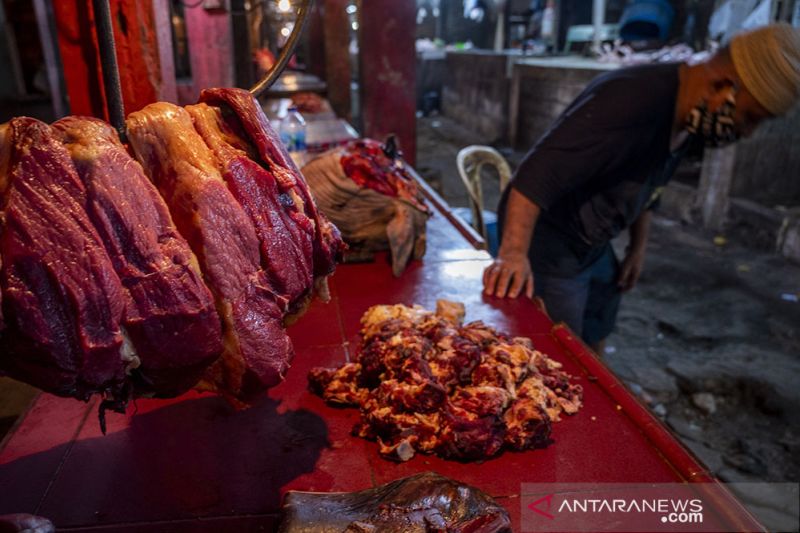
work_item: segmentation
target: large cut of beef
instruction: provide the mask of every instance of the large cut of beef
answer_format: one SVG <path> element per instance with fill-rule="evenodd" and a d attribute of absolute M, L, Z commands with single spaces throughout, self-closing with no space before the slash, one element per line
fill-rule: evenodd
<path fill-rule="evenodd" d="M 19 118 L 11 120 L 6 138 L 11 150 L 3 180 L 3 227 L 0 244 L 3 266 L 0 278 L 6 327 L 2 335 L 3 371 L 46 390 L 85 399 L 94 392 L 105 392 L 113 396 L 121 396 L 127 370 L 138 362 L 125 348 L 121 329 L 125 306 L 123 288 L 97 231 L 87 213 L 87 191 L 74 166 L 67 148 L 60 142 L 51 127 L 34 119 Z"/>
<path fill-rule="evenodd" d="M 303 176 L 280 141 L 278 135 L 270 125 L 258 102 L 246 91 L 238 89 L 207 89 L 201 92 L 200 101 L 210 105 L 219 106 L 231 128 L 239 128 L 242 134 L 256 150 L 260 159 L 256 160 L 277 178 L 282 191 L 292 192 L 291 197 L 315 224 L 313 247 L 314 275 L 319 277 L 320 281 L 335 270 L 336 261 L 345 247 L 338 228 L 323 214 L 319 211 Z"/>
<path fill-rule="evenodd" d="M 70 116 L 50 126 L 30 118 L 15 118 L 0 129 L 0 372 L 60 395 L 86 399 L 95 392 L 104 395 L 103 406 L 121 410 L 132 395 L 172 397 L 196 385 L 219 391 L 235 402 L 247 401 L 284 378 L 293 352 L 283 324 L 303 312 L 315 288 L 323 298 L 326 293 L 325 277 L 331 273 L 344 245 L 336 228 L 317 209 L 303 179 L 278 141 L 255 100 L 243 90 L 207 90 L 203 102 L 187 110 L 167 103 L 152 104 L 128 118 L 131 155 L 112 128 L 100 120 Z"/>
<path fill-rule="evenodd" d="M 354 430 L 355 434 L 378 442 L 381 454 L 388 458 L 404 461 L 413 457 L 416 452 L 435 453 L 448 458 L 474 460 L 494 456 L 503 449 L 524 450 L 550 444 L 551 424 L 559 420 L 560 413 L 575 414 L 582 404 L 582 387 L 570 382 L 570 376 L 563 372 L 560 364 L 534 348 L 530 339 L 506 335 L 480 322 L 462 324 L 464 309 L 462 304 L 440 300 L 434 313 L 418 306 L 382 305 L 369 308 L 362 318 L 361 340 L 355 360 L 337 368 L 313 368 L 308 376 L 311 388 L 331 404 L 360 407 L 361 420 Z"/>
<path fill-rule="evenodd" d="M 281 144 L 254 99 L 244 91 L 222 90 L 209 90 L 202 93 L 200 105 L 186 106 L 195 127 L 212 151 L 219 170 L 233 195 L 248 215 L 259 239 L 264 266 L 273 288 L 287 299 L 290 314 L 301 310 L 308 299 L 314 277 L 322 280 L 333 271 L 336 257 L 342 244 L 338 231 L 316 208 L 303 178 L 288 155 L 280 149 Z"/>
<path fill-rule="evenodd" d="M 242 397 L 280 382 L 288 368 L 293 353 L 291 343 L 282 326 L 283 313 L 287 305 L 286 299 L 274 291 L 267 274 L 262 268 L 258 235 L 248 215 L 229 190 L 219 171 L 213 154 L 195 130 L 190 116 L 183 108 L 167 103 L 156 103 L 129 115 L 127 121 L 129 138 L 136 156 L 148 172 L 166 201 L 176 225 L 197 255 L 209 287 L 215 295 L 224 331 L 224 351 L 221 359 L 212 367 L 208 381 L 211 386 Z"/>
<path fill-rule="evenodd" d="M 184 391 L 196 383 L 207 366 L 216 359 L 221 349 L 221 328 L 211 293 L 205 285 L 196 258 L 173 224 L 166 205 L 139 165 L 130 157 L 111 126 L 97 119 L 69 117 L 53 125 L 69 152 L 87 193 L 86 211 L 99 234 L 122 285 L 125 302 L 123 333 L 139 361 L 138 371 L 132 374 L 141 393 L 150 389 L 159 396 L 171 396 Z"/>
<path fill-rule="evenodd" d="M 343 238 L 354 251 L 391 250 L 393 275 L 398 276 L 403 272 L 411 258 L 421 259 L 425 252 L 426 242 L 426 222 L 430 212 L 415 181 L 390 137 L 384 145 L 372 139 L 359 139 L 331 150 L 315 158 L 303 167 L 303 172 L 313 191 L 320 207 L 342 232 Z"/>

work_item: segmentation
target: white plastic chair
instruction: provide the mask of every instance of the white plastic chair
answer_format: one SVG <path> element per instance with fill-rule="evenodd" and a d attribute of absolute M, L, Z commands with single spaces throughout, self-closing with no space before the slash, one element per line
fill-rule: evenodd
<path fill-rule="evenodd" d="M 460 150 L 457 156 L 457 165 L 459 173 L 467 191 L 470 201 L 471 218 L 470 223 L 485 239 L 489 244 L 489 235 L 487 229 L 486 216 L 491 213 L 484 210 L 481 180 L 481 172 L 484 165 L 489 165 L 495 169 L 499 177 L 500 191 L 504 190 L 511 178 L 511 168 L 500 153 L 488 146 L 472 145 Z"/>

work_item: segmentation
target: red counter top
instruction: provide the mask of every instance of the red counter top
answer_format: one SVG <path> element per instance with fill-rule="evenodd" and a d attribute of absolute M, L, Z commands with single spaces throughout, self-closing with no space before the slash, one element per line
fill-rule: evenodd
<path fill-rule="evenodd" d="M 503 300 L 485 297 L 481 292 L 481 273 L 490 260 L 485 252 L 477 250 L 438 212 L 428 224 L 428 251 L 423 262 L 413 262 L 400 278 L 393 278 L 387 258 L 380 254 L 374 263 L 340 266 L 331 281 L 331 303 L 315 302 L 305 316 L 289 330 L 298 353 L 286 380 L 253 408 L 237 412 L 218 397 L 193 392 L 172 400 L 139 400 L 131 404 L 126 415 L 108 414 L 108 435 L 100 435 L 96 400 L 87 404 L 42 393 L 0 448 L 0 513 L 27 512 L 49 517 L 59 528 L 117 531 L 269 531 L 276 525 L 282 496 L 288 490 L 337 491 L 360 490 L 421 471 L 432 470 L 480 488 L 497 498 L 511 513 L 515 530 L 519 530 L 521 484 L 548 482 L 640 482 L 713 481 L 709 473 L 564 326 L 556 326 L 531 299 Z M 375 444 L 349 435 L 358 417 L 358 410 L 332 408 L 306 390 L 306 374 L 312 366 L 339 364 L 351 356 L 363 311 L 373 304 L 416 303 L 432 309 L 438 297 L 460 301 L 466 304 L 467 320 L 482 320 L 514 335 L 531 337 L 536 347 L 557 360 L 584 386 L 584 409 L 553 426 L 553 444 L 544 450 L 510 453 L 479 463 L 462 463 L 419 455 L 401 465 L 380 458 Z M 760 529 L 734 498 L 719 503 L 719 520 L 751 530 Z"/>

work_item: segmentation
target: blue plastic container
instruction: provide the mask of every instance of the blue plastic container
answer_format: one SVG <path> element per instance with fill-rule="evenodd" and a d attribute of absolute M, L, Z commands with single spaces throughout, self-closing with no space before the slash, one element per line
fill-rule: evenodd
<path fill-rule="evenodd" d="M 626 41 L 658 40 L 666 41 L 674 20 L 675 12 L 671 4 L 666 0 L 634 0 L 624 11 L 620 20 L 620 37 Z"/>
<path fill-rule="evenodd" d="M 488 251 L 492 257 L 496 257 L 499 249 L 498 221 L 497 213 L 485 209 L 482 214 L 487 233 L 487 245 Z M 452 212 L 462 219 L 468 224 L 472 225 L 472 213 L 469 208 L 461 207 L 452 208 Z"/>

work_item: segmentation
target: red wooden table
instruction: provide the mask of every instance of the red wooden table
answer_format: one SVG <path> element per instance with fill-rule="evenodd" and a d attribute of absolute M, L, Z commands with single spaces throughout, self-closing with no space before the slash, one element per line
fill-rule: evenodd
<path fill-rule="evenodd" d="M 0 513 L 27 512 L 49 517 L 59 528 L 118 531 L 268 531 L 276 526 L 282 495 L 288 490 L 337 491 L 359 490 L 422 471 L 432 470 L 483 489 L 506 506 L 519 530 L 521 484 L 548 482 L 643 482 L 714 481 L 707 471 L 564 326 L 556 326 L 530 299 L 500 300 L 481 295 L 481 271 L 490 262 L 486 253 L 475 249 L 440 212 L 428 224 L 428 250 L 423 262 L 414 262 L 400 278 L 394 278 L 384 255 L 371 264 L 341 265 L 331 280 L 331 303 L 314 303 L 306 315 L 290 329 L 297 354 L 287 380 L 251 409 L 236 412 L 219 397 L 192 392 L 174 400 L 137 400 L 124 415 L 108 414 L 108 434 L 102 437 L 96 417 L 97 400 L 85 403 L 41 394 L 0 448 Z M 584 387 L 584 409 L 553 426 L 554 444 L 545 449 L 504 455 L 479 463 L 467 464 L 419 455 L 401 465 L 378 457 L 376 444 L 349 435 L 358 415 L 357 410 L 332 408 L 306 390 L 306 374 L 313 365 L 337 365 L 352 356 L 362 313 L 371 305 L 401 302 L 433 308 L 438 297 L 465 302 L 468 320 L 482 320 L 512 334 L 531 337 L 536 347 L 562 362 Z M 742 530 L 760 530 L 734 498 L 719 503 L 717 519 L 728 524 L 739 523 Z"/>

